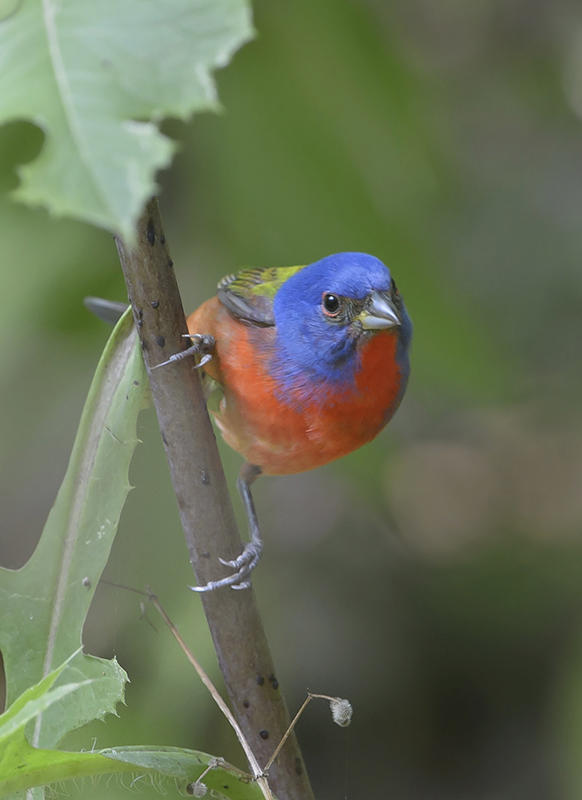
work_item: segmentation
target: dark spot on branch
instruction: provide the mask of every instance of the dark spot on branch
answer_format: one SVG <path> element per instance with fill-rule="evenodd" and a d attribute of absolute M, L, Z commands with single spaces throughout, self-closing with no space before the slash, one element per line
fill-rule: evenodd
<path fill-rule="evenodd" d="M 269 734 L 267 730 L 265 729 L 263 729 L 259 731 L 259 736 L 264 740 L 268 739 L 269 738 Z"/>
<path fill-rule="evenodd" d="M 133 385 L 138 386 L 140 385 L 140 382 L 136 380 L 134 380 L 133 383 Z"/>
<path fill-rule="evenodd" d="M 201 481 L 203 485 L 209 485 L 210 483 L 210 477 L 209 473 L 205 470 L 201 470 Z"/>
<path fill-rule="evenodd" d="M 269 676 L 269 680 L 273 688 L 273 689 L 277 690 L 279 686 L 279 685 L 278 681 L 273 673 Z"/>
<path fill-rule="evenodd" d="M 150 219 L 147 226 L 146 233 L 147 241 L 152 247 L 155 243 L 156 236 L 153 221 L 150 217 Z"/>
<path fill-rule="evenodd" d="M 157 309 L 159 306 L 159 301 L 157 300 L 153 301 L 151 303 L 152 308 Z"/>
<path fill-rule="evenodd" d="M 303 766 L 301 758 L 297 757 L 295 759 L 295 770 L 296 774 L 300 775 L 303 774 Z"/>
<path fill-rule="evenodd" d="M 158 336 L 156 341 L 159 347 L 162 348 L 165 346 L 165 338 L 162 336 Z"/>
<path fill-rule="evenodd" d="M 82 580 L 82 585 L 85 587 L 90 588 L 91 586 L 91 582 L 89 578 L 88 577 L 84 577 Z"/>
<path fill-rule="evenodd" d="M 206 551 L 202 553 L 201 552 L 201 557 L 208 559 L 210 558 L 210 553 Z"/>
<path fill-rule="evenodd" d="M 138 319 L 136 325 L 137 323 L 138 327 L 143 327 L 144 323 L 143 319 Z"/>
<path fill-rule="evenodd" d="M 148 345 L 146 341 L 145 340 L 141 340 L 141 347 L 143 351 L 148 351 Z"/>
<path fill-rule="evenodd" d="M 169 259 L 168 262 L 168 268 L 172 268 L 174 263 L 172 259 Z"/>
<path fill-rule="evenodd" d="M 160 243 L 163 245 L 165 244 L 166 240 L 164 235 L 162 235 L 160 239 Z"/>
<path fill-rule="evenodd" d="M 243 703 L 243 707 L 248 709 L 250 706 L 250 704 L 248 700 L 244 700 Z"/>
<path fill-rule="evenodd" d="M 264 685 L 265 681 L 264 677 L 262 675 L 258 674 L 256 680 L 258 685 L 260 686 Z"/>

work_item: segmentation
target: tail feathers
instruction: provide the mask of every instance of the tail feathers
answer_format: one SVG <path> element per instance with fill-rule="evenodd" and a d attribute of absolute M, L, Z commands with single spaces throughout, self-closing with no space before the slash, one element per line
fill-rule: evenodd
<path fill-rule="evenodd" d="M 86 308 L 103 321 L 110 324 L 115 325 L 128 307 L 128 304 L 90 296 L 84 298 L 83 302 Z"/>

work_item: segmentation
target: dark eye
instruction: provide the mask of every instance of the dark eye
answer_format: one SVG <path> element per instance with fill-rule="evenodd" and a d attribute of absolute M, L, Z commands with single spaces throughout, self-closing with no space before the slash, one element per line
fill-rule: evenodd
<path fill-rule="evenodd" d="M 335 294 L 329 293 L 323 293 L 322 304 L 324 312 L 329 316 L 336 316 L 340 309 L 341 303 L 339 298 Z"/>

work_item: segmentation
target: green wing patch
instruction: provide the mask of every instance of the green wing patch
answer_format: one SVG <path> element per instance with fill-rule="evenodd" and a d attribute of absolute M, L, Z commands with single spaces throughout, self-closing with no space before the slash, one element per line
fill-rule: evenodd
<path fill-rule="evenodd" d="M 273 301 L 276 293 L 283 283 L 304 267 L 299 265 L 292 267 L 274 267 L 245 269 L 234 275 L 227 276 L 218 283 L 217 294 L 220 301 L 235 316 L 259 326 L 269 327 L 275 324 L 273 313 Z"/>

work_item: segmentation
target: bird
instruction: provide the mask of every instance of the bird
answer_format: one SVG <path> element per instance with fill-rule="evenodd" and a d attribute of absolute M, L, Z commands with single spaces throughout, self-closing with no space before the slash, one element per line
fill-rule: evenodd
<path fill-rule="evenodd" d="M 245 459 L 236 482 L 248 519 L 250 537 L 239 557 L 231 561 L 219 560 L 233 569 L 229 576 L 191 589 L 202 593 L 222 588 L 245 589 L 251 586 L 250 577 L 261 556 L 263 544 L 250 487 L 260 475 L 287 475 L 312 470 L 344 456 L 373 440 L 392 418 L 401 403 L 408 381 L 412 324 L 389 268 L 375 256 L 358 252 L 340 252 L 304 266 L 248 268 L 220 280 L 216 294 L 186 318 L 191 346 L 155 367 L 164 367 L 194 355 L 208 389 L 218 386 L 223 394 L 218 410 L 211 412 L 225 441 Z"/>

